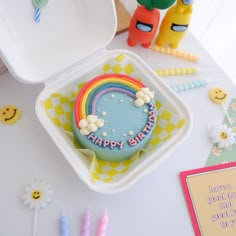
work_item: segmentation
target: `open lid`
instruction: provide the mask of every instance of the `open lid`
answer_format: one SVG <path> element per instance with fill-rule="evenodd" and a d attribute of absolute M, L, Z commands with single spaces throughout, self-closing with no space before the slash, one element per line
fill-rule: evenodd
<path fill-rule="evenodd" d="M 41 10 L 41 19 L 39 23 L 34 22 L 35 8 L 31 0 L 4 0 L 0 2 L 0 56 L 10 71 L 18 80 L 29 83 L 35 83 L 44 82 L 69 67 L 76 65 L 83 59 L 94 53 L 100 49 L 105 48 L 114 36 L 116 29 L 116 15 L 114 1 L 110 0 L 49 0 L 48 4 Z"/>

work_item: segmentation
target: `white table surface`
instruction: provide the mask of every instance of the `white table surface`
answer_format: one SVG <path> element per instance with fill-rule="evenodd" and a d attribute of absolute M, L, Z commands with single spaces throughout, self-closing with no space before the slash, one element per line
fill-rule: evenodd
<path fill-rule="evenodd" d="M 221 86 L 228 90 L 229 97 L 233 98 L 235 88 L 233 84 L 222 70 L 203 49 L 189 32 L 180 46 L 183 50 L 194 53 L 200 57 L 200 63 L 194 63 L 154 52 L 148 49 L 144 49 L 139 46 L 128 48 L 126 44 L 127 32 L 118 36 L 108 45 L 108 49 L 121 48 L 129 49 L 140 55 L 153 69 L 175 67 L 196 66 L 201 71 L 196 75 L 163 78 L 169 85 L 197 79 L 205 79 L 212 82 L 206 87 L 180 93 L 179 95 L 190 109 L 193 117 L 193 128 L 187 139 L 177 147 L 160 167 L 142 178 L 126 191 L 112 195 L 104 195 L 90 190 L 78 177 L 38 121 L 35 112 L 35 101 L 44 85 L 26 85 L 17 81 L 8 72 L 0 76 L 0 107 L 9 104 L 14 104 L 22 110 L 22 117 L 19 124 L 7 126 L 0 123 L 0 207 L 1 211 L 0 224 L 0 235 L 9 236 L 21 235 L 27 236 L 32 234 L 33 211 L 24 206 L 20 198 L 23 192 L 24 186 L 35 176 L 39 176 L 47 180 L 52 186 L 55 193 L 53 202 L 46 209 L 40 210 L 38 220 L 37 235 L 50 236 L 59 236 L 59 218 L 62 211 L 69 218 L 70 228 L 70 236 L 80 235 L 81 217 L 87 208 L 90 208 L 93 218 L 91 235 L 95 235 L 98 218 L 107 208 L 109 213 L 109 220 L 107 236 L 171 236 L 175 235 L 188 236 L 194 235 L 193 230 L 178 176 L 180 171 L 201 167 L 205 165 L 212 146 L 208 138 L 207 123 L 221 123 L 224 116 L 223 110 L 208 99 L 208 92 L 212 86 Z"/>

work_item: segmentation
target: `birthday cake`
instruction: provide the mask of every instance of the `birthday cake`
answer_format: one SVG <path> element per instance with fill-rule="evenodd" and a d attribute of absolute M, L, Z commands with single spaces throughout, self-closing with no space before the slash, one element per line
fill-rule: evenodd
<path fill-rule="evenodd" d="M 156 124 L 156 109 L 154 97 L 154 91 L 150 91 L 142 82 L 129 76 L 120 74 L 106 74 L 95 78 L 89 81 L 80 91 L 77 96 L 72 114 L 72 127 L 74 135 L 83 148 L 89 149 L 95 152 L 97 158 L 106 161 L 122 161 L 132 157 L 137 152 L 141 150 L 147 143 L 151 136 Z"/>

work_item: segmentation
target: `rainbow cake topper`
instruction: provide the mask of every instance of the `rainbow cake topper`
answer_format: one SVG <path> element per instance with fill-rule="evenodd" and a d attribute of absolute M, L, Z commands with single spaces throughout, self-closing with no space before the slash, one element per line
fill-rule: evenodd
<path fill-rule="evenodd" d="M 75 120 L 77 127 L 80 131 L 82 135 L 87 135 L 91 132 L 95 132 L 99 128 L 103 127 L 104 123 L 104 119 L 99 119 L 96 115 L 96 105 L 99 100 L 101 96 L 109 92 L 121 92 L 133 98 L 137 98 L 135 101 L 135 106 L 139 107 L 146 103 L 150 102 L 150 99 L 154 97 L 154 92 L 150 91 L 143 83 L 131 77 L 126 75 L 116 74 L 106 74 L 95 78 L 89 82 L 82 88 L 77 97 L 75 104 L 74 112 Z"/>

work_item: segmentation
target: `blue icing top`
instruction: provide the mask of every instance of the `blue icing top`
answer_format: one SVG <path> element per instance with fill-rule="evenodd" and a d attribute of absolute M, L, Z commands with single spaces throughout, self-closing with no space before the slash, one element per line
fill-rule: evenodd
<path fill-rule="evenodd" d="M 105 120 L 104 126 L 97 131 L 95 135 L 102 136 L 103 131 L 107 133 L 107 138 L 114 140 L 121 140 L 126 141 L 134 135 L 127 134 L 132 131 L 135 135 L 139 132 L 141 127 L 143 127 L 147 120 L 147 114 L 143 114 L 145 109 L 149 110 L 147 105 L 140 108 L 135 107 L 133 103 L 134 103 L 134 99 L 124 94 L 116 92 L 112 92 L 104 95 L 100 100 L 97 105 L 97 116 Z M 132 124 L 126 121 L 132 120 Z M 114 96 L 114 98 L 111 97 Z"/>
<path fill-rule="evenodd" d="M 81 135 L 80 131 L 76 126 L 73 114 L 72 116 L 72 127 L 76 138 L 84 147 L 95 151 L 97 158 L 107 161 L 122 161 L 132 157 L 134 153 L 138 151 L 144 147 L 150 138 L 156 123 L 156 109 L 154 100 L 152 98 L 150 103 L 145 104 L 140 107 L 134 106 L 134 98 L 123 93 L 114 91 L 116 92 L 109 92 L 101 96 L 96 105 L 96 116 L 100 119 L 104 119 L 104 126 L 100 128 L 95 132 L 91 133 L 88 135 Z"/>

